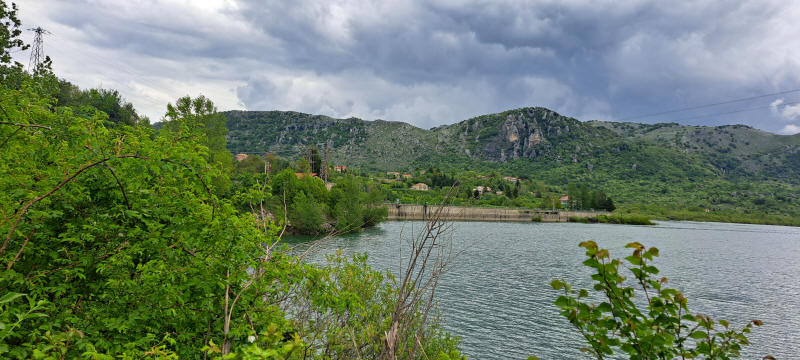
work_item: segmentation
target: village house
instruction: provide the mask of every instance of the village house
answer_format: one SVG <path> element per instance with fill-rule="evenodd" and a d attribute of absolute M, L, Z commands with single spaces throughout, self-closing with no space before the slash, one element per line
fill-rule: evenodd
<path fill-rule="evenodd" d="M 487 186 L 477 186 L 477 187 L 473 189 L 473 192 L 477 190 L 481 194 L 485 192 L 492 192 L 492 188 Z"/>
<path fill-rule="evenodd" d="M 411 189 L 421 191 L 427 191 L 429 190 L 429 186 L 427 184 L 423 183 L 418 183 L 412 186 L 411 185 Z"/>
<path fill-rule="evenodd" d="M 510 182 L 515 182 L 519 181 L 519 179 L 515 177 L 509 176 L 505 176 L 503 179 Z"/>
<path fill-rule="evenodd" d="M 347 166 L 334 166 L 334 171 L 341 173 L 347 173 Z"/>
<path fill-rule="evenodd" d="M 568 206 L 569 198 L 570 197 L 566 195 L 564 196 L 563 196 L 559 199 L 561 203 L 562 206 L 564 207 Z"/>
<path fill-rule="evenodd" d="M 235 155 L 235 160 L 237 161 L 241 161 L 245 160 L 248 156 L 249 155 L 242 153 L 240 153 Z"/>
<path fill-rule="evenodd" d="M 296 177 L 299 179 L 303 178 L 303 177 L 307 175 L 304 173 L 295 173 Z M 314 177 L 318 177 L 318 173 L 311 173 L 310 176 Z"/>
<path fill-rule="evenodd" d="M 400 178 L 401 176 L 400 172 L 390 171 L 386 173 L 387 175 L 387 177 Z"/>
<path fill-rule="evenodd" d="M 402 176 L 403 178 L 408 179 L 412 178 L 412 175 L 407 173 L 403 173 Z"/>

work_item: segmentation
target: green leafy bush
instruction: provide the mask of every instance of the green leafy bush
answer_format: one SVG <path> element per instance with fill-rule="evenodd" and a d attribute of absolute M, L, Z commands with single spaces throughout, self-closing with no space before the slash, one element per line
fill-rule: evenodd
<path fill-rule="evenodd" d="M 219 192 L 213 180 L 227 181 L 230 169 L 210 156 L 205 124 L 194 111 L 172 118 L 170 126 L 157 131 L 145 124 L 108 126 L 104 113 L 87 108 L 76 114 L 71 107 L 56 107 L 52 98 L 39 92 L 42 79 L 18 71 L 19 89 L 0 82 L 0 207 L 0 261 L 5 269 L 0 273 L 0 359 L 52 358 L 137 359 L 217 358 L 336 359 L 323 349 L 338 347 L 341 359 L 357 358 L 357 349 L 382 347 L 381 337 L 388 325 L 380 320 L 391 316 L 382 304 L 384 293 L 395 291 L 390 279 L 379 277 L 360 260 L 331 260 L 336 266 L 310 265 L 288 254 L 277 235 L 281 227 L 265 216 L 241 211 L 240 205 L 267 203 L 277 198 L 259 176 L 248 180 L 252 186 L 230 199 Z M 328 193 L 318 180 L 298 181 L 291 172 L 284 183 L 274 182 L 280 189 L 298 188 L 296 205 L 303 221 L 318 218 Z M 431 322 L 421 321 L 421 345 L 448 353 L 457 352 L 457 342 L 452 341 Z M 288 313 L 311 301 L 314 306 L 306 323 Z M 360 205 L 375 200 L 356 186 L 356 199 Z M 315 327 L 324 321 L 333 324 L 345 318 L 347 327 Z M 358 329 L 357 338 L 342 337 L 341 329 Z"/>
<path fill-rule="evenodd" d="M 580 349 L 598 359 L 603 359 L 620 352 L 633 359 L 663 359 L 686 358 L 728 359 L 738 357 L 743 346 L 749 344 L 746 336 L 753 326 L 762 326 L 761 320 L 753 320 L 740 328 L 734 328 L 725 320 L 716 321 L 707 315 L 693 314 L 688 310 L 688 301 L 679 290 L 666 287 L 667 278 L 656 278 L 659 271 L 651 262 L 660 254 L 657 248 L 647 248 L 636 241 L 625 246 L 634 252 L 623 261 L 611 258 L 608 250 L 600 248 L 592 240 L 580 244 L 586 251 L 587 260 L 582 263 L 593 270 L 594 289 L 604 300 L 598 304 L 589 301 L 590 293 L 584 289 L 576 290 L 563 280 L 552 280 L 551 287 L 564 292 L 555 302 L 561 312 L 586 340 L 588 346 Z M 621 272 L 621 268 L 627 268 L 633 276 L 628 282 Z M 635 299 L 637 289 L 641 291 L 639 300 Z"/>
<path fill-rule="evenodd" d="M 322 205 L 316 201 L 313 197 L 308 196 L 303 192 L 295 196 L 289 214 L 289 218 L 291 225 L 302 233 L 317 234 L 323 231 L 322 225 L 324 221 Z"/>

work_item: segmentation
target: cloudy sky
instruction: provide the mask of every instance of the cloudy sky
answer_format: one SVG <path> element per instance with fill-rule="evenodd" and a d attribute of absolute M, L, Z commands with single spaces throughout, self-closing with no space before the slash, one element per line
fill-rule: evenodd
<path fill-rule="evenodd" d="M 129 0 L 18 1 L 24 27 L 41 26 L 53 32 L 45 38 L 45 53 L 52 57 L 57 74 L 81 86 L 118 89 L 141 112 L 155 121 L 162 117 L 167 103 L 181 96 L 205 94 L 221 109 L 290 110 L 334 116 L 403 121 L 425 128 L 457 122 L 478 115 L 527 106 L 543 106 L 582 120 L 613 120 L 714 125 L 741 123 L 776 133 L 800 133 L 800 25 L 800 2 L 783 0 L 706 0 L 684 1 L 636 0 L 474 0 L 388 1 L 314 0 Z M 15 54 L 26 65 L 28 53 Z M 642 117 L 638 116 L 663 112 L 667 114 Z"/>

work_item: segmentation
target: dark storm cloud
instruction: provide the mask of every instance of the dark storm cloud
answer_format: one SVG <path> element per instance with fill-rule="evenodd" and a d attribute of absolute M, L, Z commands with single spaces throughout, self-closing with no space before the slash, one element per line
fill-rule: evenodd
<path fill-rule="evenodd" d="M 785 20 L 797 10 L 783 2 L 744 1 L 732 2 L 605 2 L 601 1 L 531 2 L 407 3 L 395 7 L 377 3 L 324 2 L 306 1 L 272 6 L 257 2 L 245 2 L 245 19 L 299 51 L 286 57 L 298 67 L 322 75 L 335 75 L 349 69 L 366 69 L 376 76 L 402 86 L 421 83 L 444 87 L 468 79 L 487 81 L 491 95 L 482 109 L 493 111 L 506 107 L 537 105 L 552 106 L 576 116 L 593 116 L 608 119 L 775 91 L 796 86 L 799 78 L 785 67 L 797 69 L 797 53 L 785 43 L 796 29 Z M 539 95 L 542 103 L 528 103 L 536 89 L 519 88 L 520 79 L 533 77 L 566 87 L 573 101 Z M 762 111 L 758 120 L 744 114 L 699 119 L 694 122 L 725 123 L 732 119 L 776 130 L 775 118 L 767 111 Z M 776 52 L 785 59 L 765 59 L 769 52 Z M 461 118 L 429 119 L 433 122 L 452 122 Z M 687 114 L 684 118 L 711 113 Z M 668 121 L 676 118 L 662 118 L 652 120 Z"/>
<path fill-rule="evenodd" d="M 214 24 L 204 23 L 208 19 L 201 18 L 190 8 L 173 7 L 160 9 L 157 3 L 136 4 L 136 12 L 130 12 L 129 4 L 125 5 L 121 2 L 98 3 L 86 0 L 76 0 L 71 2 L 55 4 L 51 19 L 59 23 L 79 30 L 87 42 L 100 48 L 130 51 L 140 55 L 177 59 L 195 57 L 217 59 L 225 59 L 233 57 L 255 57 L 261 53 L 254 48 L 253 34 L 243 29 L 216 29 Z"/>
<path fill-rule="evenodd" d="M 184 83 L 194 83 L 186 88 L 221 94 L 220 108 L 236 107 L 235 102 L 249 109 L 284 109 L 332 115 L 407 121 L 425 127 L 455 122 L 472 116 L 526 106 L 545 106 L 582 119 L 613 119 L 800 87 L 800 51 L 793 43 L 800 32 L 795 24 L 800 5 L 780 0 L 702 1 L 593 1 L 587 0 L 539 1 L 494 0 L 478 1 L 350 1 L 346 0 L 234 1 L 219 0 L 210 2 L 145 1 L 132 4 L 113 2 L 55 3 L 43 11 L 50 20 L 75 30 L 82 41 L 96 48 L 121 52 L 127 61 L 139 61 L 138 69 L 171 78 L 170 95 Z M 790 132 L 800 124 L 800 113 L 793 108 L 800 94 L 787 94 L 781 103 L 772 98 L 668 116 L 641 118 L 636 121 L 677 121 L 696 124 L 744 123 L 768 130 Z M 760 110 L 737 113 L 732 111 L 750 107 Z M 723 116 L 697 117 L 729 111 Z M 206 89 L 217 82 L 224 88 Z"/>

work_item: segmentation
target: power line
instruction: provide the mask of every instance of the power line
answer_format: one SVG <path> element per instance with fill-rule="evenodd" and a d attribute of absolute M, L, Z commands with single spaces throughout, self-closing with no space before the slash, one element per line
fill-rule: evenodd
<path fill-rule="evenodd" d="M 695 119 L 725 115 L 744 112 L 764 109 L 773 107 L 773 105 L 769 105 L 765 106 L 762 106 L 750 108 L 729 111 L 727 112 L 715 113 L 703 115 L 675 119 L 675 121 L 679 121 Z M 800 101 L 793 101 L 795 102 L 782 103 L 776 106 L 788 106 L 793 105 L 800 104 Z"/>
<path fill-rule="evenodd" d="M 617 120 L 620 121 L 636 119 L 661 115 L 681 112 L 706 108 L 740 102 L 763 98 L 792 93 L 800 92 L 800 88 L 779 92 L 731 100 L 720 102 L 701 105 L 664 111 L 659 112 L 626 117 Z"/>
<path fill-rule="evenodd" d="M 30 28 L 27 30 L 35 32 L 33 47 L 31 51 L 29 63 L 29 71 L 34 72 L 45 58 L 43 46 L 43 35 L 50 34 L 52 33 L 39 26 L 35 28 Z"/>

